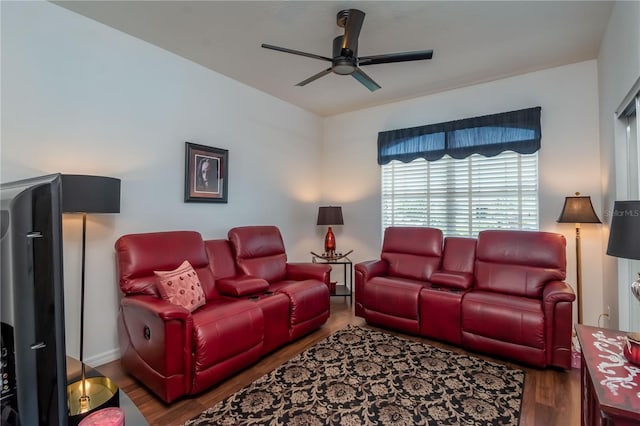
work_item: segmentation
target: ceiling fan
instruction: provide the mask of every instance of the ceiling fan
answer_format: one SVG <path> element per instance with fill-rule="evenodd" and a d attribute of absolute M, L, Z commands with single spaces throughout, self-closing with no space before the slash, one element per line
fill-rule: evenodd
<path fill-rule="evenodd" d="M 332 72 L 341 75 L 351 75 L 372 92 L 381 88 L 374 80 L 362 71 L 360 67 L 370 65 L 399 62 L 423 60 L 431 59 L 433 55 L 433 50 L 429 50 L 395 53 L 370 56 L 357 56 L 358 38 L 364 21 L 365 13 L 356 9 L 346 9 L 337 13 L 337 25 L 344 29 L 344 35 L 336 37 L 333 41 L 333 54 L 332 58 L 262 43 L 263 48 L 294 54 L 311 58 L 327 61 L 333 63 L 330 67 L 300 82 L 295 86 L 304 86 Z"/>

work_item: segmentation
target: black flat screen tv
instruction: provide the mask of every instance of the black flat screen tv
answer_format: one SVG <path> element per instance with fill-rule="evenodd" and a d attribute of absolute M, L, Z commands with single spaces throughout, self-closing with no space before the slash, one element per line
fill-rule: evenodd
<path fill-rule="evenodd" d="M 20 181 L 0 184 L 1 253 L 1 339 L 3 388 L 1 395 L 2 425 L 66 425 L 68 421 L 66 354 L 65 341 L 62 236 L 61 179 L 59 173 Z"/>

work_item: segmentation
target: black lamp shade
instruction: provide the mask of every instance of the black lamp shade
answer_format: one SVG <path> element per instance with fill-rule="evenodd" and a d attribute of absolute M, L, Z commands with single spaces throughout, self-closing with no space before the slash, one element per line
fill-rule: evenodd
<path fill-rule="evenodd" d="M 120 179 L 100 176 L 82 175 L 67 175 L 65 173 L 62 177 L 62 211 L 65 213 L 120 213 L 120 191 L 121 183 Z"/>
<path fill-rule="evenodd" d="M 633 201 L 615 201 L 613 210 L 607 252 L 608 255 L 624 258 L 640 260 L 640 199 Z"/>
<path fill-rule="evenodd" d="M 590 196 L 571 196 L 565 198 L 565 202 L 561 214 L 557 221 L 559 223 L 601 223 L 601 222 L 594 210 L 591 201 Z"/>
<path fill-rule="evenodd" d="M 340 206 L 326 206 L 324 207 L 319 207 L 317 221 L 317 225 L 344 225 L 342 211 Z"/>

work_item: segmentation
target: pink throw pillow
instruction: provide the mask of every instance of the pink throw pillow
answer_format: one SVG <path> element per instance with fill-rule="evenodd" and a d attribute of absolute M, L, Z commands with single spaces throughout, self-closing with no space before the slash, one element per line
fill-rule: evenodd
<path fill-rule="evenodd" d="M 192 312 L 201 306 L 205 304 L 205 296 L 197 274 L 188 261 L 185 260 L 178 268 L 172 271 L 153 271 L 158 279 L 158 290 L 162 298 L 174 304 L 182 306 Z"/>

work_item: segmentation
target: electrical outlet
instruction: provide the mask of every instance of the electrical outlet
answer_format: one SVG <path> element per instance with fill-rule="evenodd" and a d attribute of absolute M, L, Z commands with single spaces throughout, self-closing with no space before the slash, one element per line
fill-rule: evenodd
<path fill-rule="evenodd" d="M 604 325 L 605 324 L 601 324 L 601 320 L 605 320 L 608 322 L 610 320 L 610 316 L 609 313 L 603 313 L 599 315 L 598 320 L 598 327 L 603 327 Z M 607 306 L 607 312 L 611 311 L 610 310 L 609 306 Z"/>
<path fill-rule="evenodd" d="M 607 318 L 611 318 L 610 309 L 610 305 L 607 305 Z"/>

